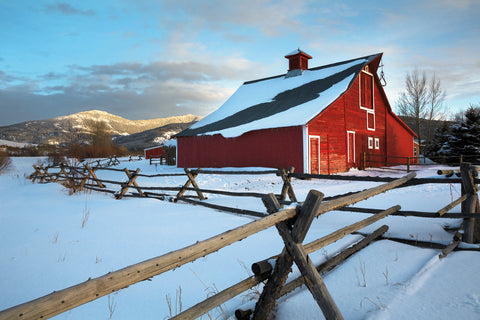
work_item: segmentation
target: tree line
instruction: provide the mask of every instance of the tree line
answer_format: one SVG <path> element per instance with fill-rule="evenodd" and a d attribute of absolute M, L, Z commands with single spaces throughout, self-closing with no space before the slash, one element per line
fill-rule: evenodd
<path fill-rule="evenodd" d="M 445 163 L 459 163 L 460 156 L 464 156 L 466 161 L 476 162 L 480 162 L 480 104 L 476 105 L 471 104 L 469 108 L 463 112 L 455 114 L 455 119 L 452 121 L 447 121 L 447 116 L 445 104 L 446 90 L 442 87 L 440 79 L 435 74 L 428 76 L 426 72 L 416 69 L 407 73 L 405 80 L 405 89 L 401 94 L 397 104 L 397 113 L 401 116 L 409 117 L 414 119 L 414 130 L 417 133 L 420 147 L 420 153 L 426 156 L 433 157 L 440 157 Z M 443 120 L 442 125 L 434 130 L 433 126 L 433 122 Z M 422 123 L 426 123 L 425 137 L 423 134 L 421 128 Z"/>

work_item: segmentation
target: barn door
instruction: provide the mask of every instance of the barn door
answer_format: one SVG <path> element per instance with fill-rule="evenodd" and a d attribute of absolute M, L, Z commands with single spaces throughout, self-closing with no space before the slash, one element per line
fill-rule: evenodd
<path fill-rule="evenodd" d="M 310 152 L 309 153 L 310 173 L 313 174 L 319 174 L 320 172 L 320 137 L 318 136 L 309 136 L 309 148 Z"/>
<path fill-rule="evenodd" d="M 355 151 L 355 132 L 353 131 L 347 131 L 347 158 L 348 166 L 350 167 L 354 167 L 355 165 L 356 154 Z"/>

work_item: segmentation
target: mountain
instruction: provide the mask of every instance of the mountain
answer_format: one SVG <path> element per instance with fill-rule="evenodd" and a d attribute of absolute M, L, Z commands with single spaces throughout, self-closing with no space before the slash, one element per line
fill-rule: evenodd
<path fill-rule="evenodd" d="M 149 120 L 129 120 L 103 111 L 93 110 L 44 120 L 29 121 L 7 126 L 0 127 L 0 139 L 17 142 L 39 144 L 58 144 L 87 141 L 96 123 L 100 121 L 104 122 L 109 133 L 113 136 L 125 136 L 173 124 L 177 125 L 175 130 L 183 130 L 185 123 L 190 125 L 202 118 L 194 115 L 187 115 L 153 119 Z M 162 132 L 166 130 L 160 130 L 157 132 Z"/>
<path fill-rule="evenodd" d="M 120 136 L 114 137 L 114 141 L 117 145 L 125 147 L 132 151 L 141 150 L 158 145 L 161 145 L 168 141 L 172 136 L 186 129 L 196 122 L 195 121 L 188 123 L 173 123 L 160 127 L 125 136 Z"/>

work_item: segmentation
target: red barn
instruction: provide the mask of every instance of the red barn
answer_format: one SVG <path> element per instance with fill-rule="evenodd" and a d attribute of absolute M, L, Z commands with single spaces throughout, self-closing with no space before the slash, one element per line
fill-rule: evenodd
<path fill-rule="evenodd" d="M 276 168 L 294 166 L 297 172 L 327 174 L 344 171 L 354 167 L 362 167 L 364 152 L 373 160 L 368 166 L 381 166 L 391 162 L 399 162 L 399 157 L 413 157 L 416 153 L 415 133 L 393 113 L 377 74 L 382 53 L 309 69 L 308 60 L 312 57 L 299 49 L 285 56 L 290 61 L 287 74 L 246 82 L 217 110 L 177 135 L 177 166 L 182 167 L 268 167 Z"/>
<path fill-rule="evenodd" d="M 156 147 L 152 147 L 144 149 L 144 151 L 145 159 L 149 159 L 153 157 L 156 158 L 163 156 L 164 158 L 165 154 L 164 149 L 160 146 L 154 146 Z"/>

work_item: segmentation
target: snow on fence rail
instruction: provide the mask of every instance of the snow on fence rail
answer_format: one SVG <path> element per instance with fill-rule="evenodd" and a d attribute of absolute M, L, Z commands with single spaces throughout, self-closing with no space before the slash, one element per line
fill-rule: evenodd
<path fill-rule="evenodd" d="M 349 205 L 394 188 L 425 183 L 462 183 L 462 197 L 436 212 L 425 216 L 432 217 L 450 217 L 447 212 L 457 204 L 462 203 L 462 214 L 450 214 L 456 218 L 465 217 L 463 241 L 479 241 L 479 236 L 474 217 L 478 216 L 478 205 L 476 169 L 465 163 L 461 167 L 461 179 L 415 179 L 414 172 L 400 179 L 362 177 L 362 181 L 376 181 L 385 183 L 370 189 L 335 197 L 325 198 L 316 192 L 316 200 L 310 200 L 312 191 L 301 207 L 280 210 L 280 202 L 287 203 L 286 197 L 295 198 L 292 186 L 290 182 L 292 178 L 326 178 L 325 176 L 296 174 L 293 169 L 259 172 L 263 174 L 277 173 L 284 182 L 280 195 L 245 194 L 240 196 L 261 196 L 270 215 L 259 213 L 260 219 L 187 247 L 153 258 L 57 292 L 0 312 L 0 319 L 45 319 L 66 311 L 98 298 L 183 265 L 211 253 L 260 231 L 275 225 L 284 240 L 285 248 L 279 257 L 274 257 L 255 263 L 252 267 L 255 275 L 211 297 L 178 315 L 174 319 L 190 319 L 205 313 L 264 280 L 269 279 L 255 310 L 237 310 L 236 314 L 239 318 L 253 313 L 255 319 L 262 319 L 270 312 L 272 304 L 282 295 L 289 292 L 306 278 L 308 287 L 326 317 L 342 318 L 319 274 L 344 260 L 358 249 L 384 234 L 386 226 L 366 237 L 364 242 L 342 252 L 330 260 L 316 268 L 309 261 L 308 254 L 389 215 L 398 214 L 409 215 L 413 212 L 401 211 L 399 205 L 383 211 L 371 209 L 346 207 Z M 106 191 L 105 187 L 100 187 L 101 183 L 119 184 L 122 191 L 132 187 L 139 192 L 129 196 L 153 196 L 147 190 L 154 190 L 153 187 L 141 187 L 134 183 L 136 177 L 140 175 L 139 170 L 104 168 L 69 168 L 60 166 L 57 173 L 50 173 L 37 166 L 31 180 L 39 179 L 43 182 L 76 179 L 86 187 L 90 185 L 84 181 L 91 180 L 95 190 Z M 313 217 L 332 210 L 360 211 L 374 213 L 373 216 L 341 229 L 331 234 L 306 245 L 301 244 Z M 230 172 L 207 170 L 186 170 L 187 183 L 181 188 L 161 187 L 165 190 L 183 192 L 177 199 L 191 201 L 183 196 L 184 192 L 189 190 L 199 193 L 206 192 L 213 193 L 220 190 L 201 189 L 195 186 L 195 178 L 199 173 L 220 174 L 245 174 L 245 172 Z M 102 180 L 95 175 L 95 170 L 112 170 L 125 172 L 129 182 L 121 182 Z M 292 263 L 296 263 L 303 276 L 299 279 L 285 285 L 285 273 L 290 267 Z M 456 248 L 462 235 L 456 233 L 450 245 L 441 247 L 443 257 Z M 292 229 L 284 222 L 296 218 Z M 221 191 L 225 195 L 238 195 L 232 192 Z M 271 258 L 277 258 L 274 266 L 270 265 Z M 336 179 L 347 179 L 336 175 Z M 352 181 L 358 177 L 347 177 Z M 122 196 L 128 196 L 125 190 Z"/>

